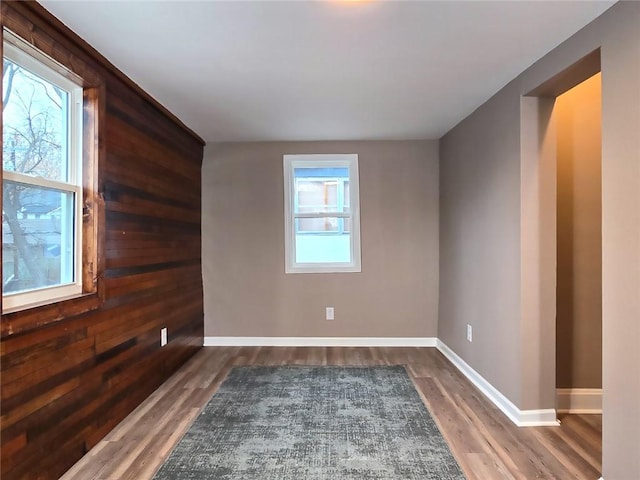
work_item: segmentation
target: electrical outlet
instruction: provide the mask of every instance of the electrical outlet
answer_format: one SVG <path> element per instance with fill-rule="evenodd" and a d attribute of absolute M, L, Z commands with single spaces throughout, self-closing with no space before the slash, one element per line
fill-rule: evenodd
<path fill-rule="evenodd" d="M 161 329 L 161 346 L 165 346 L 166 345 L 168 341 L 167 329 L 166 327 Z"/>
<path fill-rule="evenodd" d="M 471 325 L 467 325 L 467 332 L 466 337 L 469 342 L 472 342 L 473 340 L 473 334 L 472 327 Z"/>
<path fill-rule="evenodd" d="M 334 320 L 334 307 L 326 307 L 326 317 L 325 315 L 326 320 Z"/>

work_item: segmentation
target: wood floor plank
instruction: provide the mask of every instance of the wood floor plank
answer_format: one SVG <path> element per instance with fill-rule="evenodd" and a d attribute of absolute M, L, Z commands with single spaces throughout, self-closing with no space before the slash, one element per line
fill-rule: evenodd
<path fill-rule="evenodd" d="M 513 480 L 574 478 L 584 480 L 597 480 L 601 470 L 601 416 L 587 415 L 563 416 L 561 426 L 554 427 L 518 428 L 490 402 L 435 348 L 346 347 L 209 347 L 199 352 L 100 442 L 64 476 L 62 480 L 83 480 L 89 478 L 100 480 L 150 479 L 234 366 L 247 365 L 405 365 L 415 386 L 469 480 Z"/>

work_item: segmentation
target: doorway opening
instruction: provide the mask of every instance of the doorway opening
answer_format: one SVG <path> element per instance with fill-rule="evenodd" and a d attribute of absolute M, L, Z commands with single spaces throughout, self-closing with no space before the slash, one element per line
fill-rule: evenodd
<path fill-rule="evenodd" d="M 524 346 L 527 357 L 535 360 L 526 384 L 527 389 L 538 388 L 537 402 L 531 408 L 545 408 L 561 422 L 561 427 L 575 431 L 594 469 L 601 472 L 602 430 L 602 206 L 601 179 L 602 151 L 600 50 L 595 50 L 527 94 L 521 101 L 522 139 L 521 143 L 523 327 L 527 340 Z"/>
<path fill-rule="evenodd" d="M 559 420 L 568 428 L 575 428 L 580 437 L 601 445 L 602 427 L 602 203 L 601 180 L 601 74 L 597 73 L 556 98 L 553 111 L 557 137 L 557 147 L 556 276 L 556 406 Z"/>
<path fill-rule="evenodd" d="M 598 73 L 556 98 L 554 109 L 557 133 L 557 269 L 556 308 L 556 386 L 558 390 L 557 410 L 561 413 L 601 413 L 602 379 L 602 275 L 601 148 L 601 75 Z"/>

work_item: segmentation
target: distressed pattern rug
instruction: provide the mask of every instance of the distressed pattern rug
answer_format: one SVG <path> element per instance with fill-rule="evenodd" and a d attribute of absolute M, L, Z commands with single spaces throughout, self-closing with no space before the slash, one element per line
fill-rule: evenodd
<path fill-rule="evenodd" d="M 399 479 L 432 480 L 463 480 L 464 476 L 403 366 L 347 367 L 319 366 L 279 366 L 275 367 L 235 367 L 154 477 L 155 480 L 202 480 L 206 479 L 271 480 L 329 480 L 340 479 L 395 480 Z"/>

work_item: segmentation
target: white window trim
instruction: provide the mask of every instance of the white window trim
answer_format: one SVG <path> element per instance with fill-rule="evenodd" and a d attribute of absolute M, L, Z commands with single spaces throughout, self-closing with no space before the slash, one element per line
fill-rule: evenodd
<path fill-rule="evenodd" d="M 54 68 L 59 65 L 44 54 L 32 48 L 24 49 L 18 47 L 21 43 L 15 42 L 14 36 L 5 30 L 5 39 L 14 40 L 13 44 L 7 41 L 3 42 L 3 56 L 48 81 L 55 84 L 67 92 L 69 96 L 67 145 L 69 149 L 68 181 L 64 182 L 26 175 L 18 172 L 3 171 L 3 179 L 31 186 L 53 189 L 74 194 L 74 219 L 73 282 L 24 291 L 2 294 L 2 313 L 7 313 L 37 306 L 50 304 L 81 295 L 83 290 L 82 280 L 83 252 L 82 233 L 83 229 L 82 218 L 83 193 L 82 188 L 82 129 L 83 107 L 83 89 L 79 79 L 73 74 L 59 71 L 62 67 Z"/>
<path fill-rule="evenodd" d="M 361 250 L 360 227 L 358 154 L 299 154 L 297 155 L 283 155 L 284 190 L 285 238 L 285 273 L 324 273 L 361 272 Z M 294 169 L 300 167 L 349 167 L 350 196 L 349 201 L 350 213 L 323 212 L 313 213 L 295 213 Z M 295 232 L 295 218 L 321 218 L 324 217 L 351 218 L 350 240 L 351 254 L 351 262 L 299 263 L 295 260 L 296 237 Z"/>

